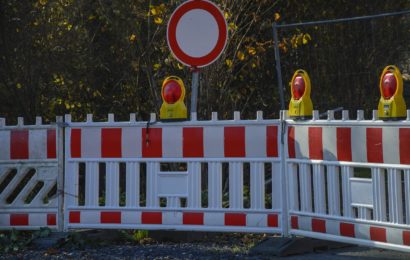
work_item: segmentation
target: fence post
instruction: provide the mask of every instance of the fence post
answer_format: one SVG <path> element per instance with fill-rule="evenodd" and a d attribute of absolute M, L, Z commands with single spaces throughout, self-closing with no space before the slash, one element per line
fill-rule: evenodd
<path fill-rule="evenodd" d="M 59 232 L 62 232 L 64 229 L 64 122 L 62 116 L 58 116 L 56 119 L 56 123 L 57 127 L 56 131 L 57 147 L 57 160 L 58 166 L 57 177 L 58 211 L 58 222 L 57 220 L 58 225 L 57 227 Z"/>
<path fill-rule="evenodd" d="M 278 27 L 275 21 L 273 24 L 274 49 L 276 66 L 277 77 L 277 81 L 279 93 L 281 108 L 280 106 L 280 110 L 285 110 L 284 96 L 283 85 L 281 69 L 280 55 L 279 48 L 278 31 Z"/>
<path fill-rule="evenodd" d="M 282 213 L 281 217 L 282 231 L 282 237 L 289 237 L 288 224 L 288 199 L 287 195 L 288 187 L 288 177 L 287 172 L 286 157 L 285 153 L 286 151 L 285 147 L 287 143 L 286 138 L 286 130 L 287 132 L 286 121 L 287 111 L 281 109 L 280 114 L 280 132 L 281 130 L 280 139 L 280 147 L 281 169 L 280 181 L 281 185 L 281 201 L 282 207 L 281 211 Z"/>

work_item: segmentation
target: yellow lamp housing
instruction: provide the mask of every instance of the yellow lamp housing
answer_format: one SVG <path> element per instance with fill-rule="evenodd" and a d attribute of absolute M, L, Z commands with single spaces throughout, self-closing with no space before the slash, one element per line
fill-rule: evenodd
<path fill-rule="evenodd" d="M 382 120 L 401 120 L 406 118 L 406 104 L 403 95 L 403 79 L 399 69 L 395 65 L 390 65 L 385 67 L 381 75 L 379 86 L 381 96 L 378 107 L 378 117 Z"/>
<path fill-rule="evenodd" d="M 186 106 L 184 102 L 185 94 L 185 89 L 183 81 L 178 77 L 174 76 L 170 76 L 163 81 L 161 94 L 163 102 L 160 111 L 160 120 L 166 121 L 170 121 L 187 120 L 187 110 Z"/>
<path fill-rule="evenodd" d="M 312 118 L 313 110 L 313 106 L 312 101 L 310 97 L 311 89 L 311 84 L 309 76 L 307 72 L 303 70 L 299 69 L 294 74 L 290 83 L 292 96 L 289 105 L 288 115 L 291 118 L 299 120 L 306 120 Z"/>

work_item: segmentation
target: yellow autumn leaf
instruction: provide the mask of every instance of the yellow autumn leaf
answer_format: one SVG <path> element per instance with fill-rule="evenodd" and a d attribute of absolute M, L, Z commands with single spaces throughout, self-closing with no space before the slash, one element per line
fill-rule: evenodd
<path fill-rule="evenodd" d="M 228 67 L 231 68 L 233 64 L 232 60 L 228 59 L 227 58 L 225 62 Z"/>
<path fill-rule="evenodd" d="M 245 58 L 245 54 L 243 52 L 239 51 L 238 50 L 237 57 L 240 61 L 243 61 Z"/>
<path fill-rule="evenodd" d="M 256 68 L 257 66 L 257 64 L 256 63 L 252 63 L 252 68 Z"/>
<path fill-rule="evenodd" d="M 130 41 L 133 42 L 136 40 L 136 35 L 135 34 L 131 34 L 129 38 Z"/>
<path fill-rule="evenodd" d="M 177 67 L 179 70 L 183 70 L 184 67 L 183 66 L 181 63 L 177 63 Z"/>
<path fill-rule="evenodd" d="M 150 9 L 150 14 L 154 16 L 158 14 L 158 11 L 156 7 L 155 6 Z"/>
<path fill-rule="evenodd" d="M 312 39 L 310 35 L 306 33 L 306 34 L 303 35 L 303 44 L 307 44 Z"/>
<path fill-rule="evenodd" d="M 249 47 L 248 49 L 248 53 L 251 55 L 255 55 L 256 53 L 256 49 L 253 47 Z"/>
<path fill-rule="evenodd" d="M 159 17 L 155 17 L 154 22 L 157 24 L 162 24 L 163 23 L 163 19 Z"/>
<path fill-rule="evenodd" d="M 236 24 L 232 22 L 230 24 L 229 22 L 228 28 L 231 30 L 236 30 L 237 28 Z"/>
<path fill-rule="evenodd" d="M 153 65 L 154 70 L 157 70 L 161 68 L 161 64 L 157 64 L 159 63 Z"/>
<path fill-rule="evenodd" d="M 22 87 L 23 86 L 19 83 L 17 83 L 16 86 L 17 89 L 21 89 Z"/>
<path fill-rule="evenodd" d="M 225 19 L 229 19 L 231 16 L 232 15 L 228 12 L 224 12 L 224 15 Z"/>
<path fill-rule="evenodd" d="M 279 13 L 275 13 L 274 16 L 274 21 L 278 21 L 280 18 L 281 17 Z"/>
<path fill-rule="evenodd" d="M 70 31 L 72 29 L 73 25 L 72 24 L 68 24 L 67 26 L 67 30 Z"/>
<path fill-rule="evenodd" d="M 92 20 L 96 19 L 96 16 L 94 15 L 90 15 L 88 18 L 88 20 Z"/>
<path fill-rule="evenodd" d="M 39 0 L 39 3 L 44 6 L 45 5 L 47 4 L 48 0 Z"/>

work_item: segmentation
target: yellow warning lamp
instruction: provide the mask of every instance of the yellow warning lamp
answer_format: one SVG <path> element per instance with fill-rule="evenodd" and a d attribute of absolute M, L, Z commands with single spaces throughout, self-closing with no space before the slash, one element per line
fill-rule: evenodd
<path fill-rule="evenodd" d="M 174 76 L 170 76 L 163 81 L 161 95 L 162 95 L 163 103 L 160 110 L 160 120 L 187 120 L 187 109 L 184 103 L 185 93 L 185 89 L 183 81 L 178 77 Z"/>
<path fill-rule="evenodd" d="M 299 69 L 294 74 L 292 78 L 291 84 L 291 92 L 292 96 L 291 100 L 289 104 L 289 109 L 288 113 L 291 118 L 296 119 L 308 119 L 312 118 L 313 108 L 312 102 L 310 96 L 311 90 L 311 86 L 310 79 L 306 71 Z"/>
<path fill-rule="evenodd" d="M 383 71 L 381 76 L 379 85 L 381 96 L 378 107 L 378 117 L 383 120 L 398 120 L 406 118 L 406 105 L 403 96 L 403 79 L 401 74 L 398 68 L 393 65 L 388 65 Z"/>

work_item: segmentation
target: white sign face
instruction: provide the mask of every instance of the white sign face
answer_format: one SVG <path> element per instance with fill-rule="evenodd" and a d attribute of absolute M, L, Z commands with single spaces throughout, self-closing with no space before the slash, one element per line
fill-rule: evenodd
<path fill-rule="evenodd" d="M 225 19 L 222 13 L 216 5 L 211 2 L 203 0 L 194 0 L 185 2 L 176 9 L 172 15 L 168 24 L 167 35 L 167 39 L 169 47 L 176 58 L 182 63 L 188 66 L 195 67 L 203 67 L 208 65 L 215 61 L 220 55 L 225 47 L 227 39 L 227 27 Z"/>

